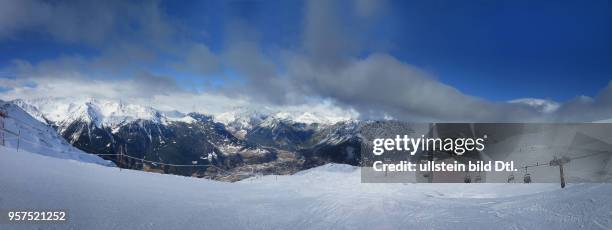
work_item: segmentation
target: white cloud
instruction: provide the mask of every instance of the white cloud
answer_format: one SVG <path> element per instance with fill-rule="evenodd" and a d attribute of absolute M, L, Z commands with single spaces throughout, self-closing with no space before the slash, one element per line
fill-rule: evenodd
<path fill-rule="evenodd" d="M 173 31 L 171 26 L 167 24 L 163 14 L 156 1 L 144 2 L 114 1 L 72 1 L 68 2 L 60 1 L 12 0 L 5 0 L 0 3 L 0 39 L 14 39 L 18 33 L 33 31 L 61 42 L 76 43 L 85 43 L 98 46 L 112 44 L 127 37 L 132 37 L 138 39 L 147 39 L 140 42 L 157 41 L 171 35 Z"/>
<path fill-rule="evenodd" d="M 150 75 L 143 75 L 134 79 L 122 80 L 96 80 L 86 77 L 74 77 L 63 79 L 58 77 L 50 78 L 43 77 L 24 79 L 0 79 L 1 86 L 7 86 L 9 90 L 0 93 L 0 99 L 4 100 L 23 99 L 62 98 L 68 101 L 81 101 L 86 98 L 93 98 L 119 100 L 129 103 L 150 106 L 163 111 L 177 110 L 183 112 L 197 112 L 212 115 L 216 115 L 241 108 L 247 108 L 255 110 L 280 111 L 291 113 L 296 117 L 307 112 L 331 121 L 338 121 L 358 117 L 357 113 L 353 110 L 340 107 L 329 101 L 308 102 L 304 104 L 282 105 L 275 105 L 254 101 L 250 97 L 240 96 L 230 97 L 220 93 L 208 92 L 192 92 L 180 89 L 174 84 L 173 79 Z"/>
<path fill-rule="evenodd" d="M 519 99 L 515 99 L 508 102 L 510 103 L 517 104 L 521 104 L 535 108 L 539 111 L 543 113 L 549 114 L 554 112 L 558 110 L 561 105 L 560 103 L 550 100 L 545 99 L 529 98 L 521 98 Z"/>

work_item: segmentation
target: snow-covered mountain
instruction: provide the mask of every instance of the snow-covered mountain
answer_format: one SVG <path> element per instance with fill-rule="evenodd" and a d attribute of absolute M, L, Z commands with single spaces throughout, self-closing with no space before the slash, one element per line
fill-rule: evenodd
<path fill-rule="evenodd" d="M 53 126 L 69 143 L 86 152 L 105 155 L 105 159 L 114 161 L 120 167 L 219 179 L 218 169 L 234 174 L 225 180 L 241 179 L 236 175 L 256 169 L 266 172 L 279 174 L 290 173 L 331 162 L 346 163 L 357 165 L 359 161 L 360 138 L 355 133 L 358 129 L 346 129 L 346 125 L 355 126 L 356 122 L 334 122 L 345 119 L 336 117 L 319 117 L 309 112 L 291 111 L 280 112 L 267 108 L 258 110 L 243 108 L 213 116 L 199 113 L 182 113 L 178 111 L 160 111 L 148 106 L 129 104 L 125 102 L 91 98 L 80 100 L 60 98 L 47 98 L 34 100 L 17 100 L 13 102 L 41 121 Z M 196 163 L 211 166 L 196 168 L 151 164 L 137 159 L 143 159 L 170 164 L 187 165 Z M 127 154 L 131 159 L 124 159 L 116 154 Z M 350 130 L 341 135 L 336 130 Z"/>
<path fill-rule="evenodd" d="M 70 124 L 76 121 L 81 121 L 94 124 L 98 128 L 106 127 L 115 128 L 137 120 L 145 120 L 161 124 L 166 124 L 177 121 L 189 123 L 194 121 L 188 114 L 177 111 L 161 111 L 149 106 L 126 103 L 122 101 L 92 98 L 77 99 L 67 98 L 42 98 L 26 100 L 18 99 L 12 101 L 38 120 L 56 125 L 61 132 Z M 222 123 L 234 136 L 243 139 L 248 131 L 259 125 L 272 125 L 278 121 L 295 123 L 326 125 L 330 125 L 340 122 L 352 120 L 350 116 L 334 116 L 314 114 L 313 112 L 297 110 L 281 111 L 266 107 L 256 109 L 244 107 L 237 107 L 232 110 L 213 115 L 209 114 L 215 122 Z"/>
<path fill-rule="evenodd" d="M 31 116 L 35 119 L 47 125 L 50 121 L 46 119 L 45 115 L 40 111 L 39 111 L 37 107 L 23 100 L 19 99 L 11 101 L 11 103 L 19 107 L 25 112 Z"/>
<path fill-rule="evenodd" d="M 191 123 L 197 121 L 191 115 L 177 111 L 160 111 L 151 107 L 110 100 L 90 98 L 82 99 L 52 98 L 25 100 L 18 99 L 12 101 L 38 120 L 56 126 L 59 133 L 64 135 L 74 123 L 84 123 L 99 129 L 110 128 L 114 133 L 123 126 L 138 121 L 146 121 L 153 124 L 168 125 L 175 122 Z M 226 130 L 239 139 L 246 139 L 249 132 L 268 130 L 274 133 L 270 138 L 277 139 L 282 139 L 284 135 L 292 135 L 282 130 L 288 127 L 292 127 L 292 132 L 316 132 L 339 123 L 356 122 L 349 116 L 330 116 L 316 115 L 310 112 L 297 110 L 279 111 L 265 107 L 258 109 L 238 107 L 233 110 L 214 115 L 201 115 L 212 118 L 208 121 L 224 124 Z"/>
<path fill-rule="evenodd" d="M 280 123 L 293 124 L 315 125 L 321 127 L 327 126 L 342 122 L 354 120 L 354 118 L 348 115 L 326 114 L 318 114 L 313 111 L 305 111 L 297 109 L 281 111 L 265 107 L 257 109 L 242 107 L 238 107 L 233 110 L 218 114 L 213 116 L 215 121 L 225 124 L 226 126 L 236 137 L 244 139 L 249 131 L 257 127 L 257 126 L 270 128 Z"/>
<path fill-rule="evenodd" d="M 16 104 L 9 102 L 0 101 L 0 110 L 8 115 L 4 120 L 4 128 L 3 133 L 5 146 L 12 148 L 17 148 L 39 154 L 58 158 L 69 159 L 111 166 L 113 163 L 94 155 L 88 154 L 72 146 L 63 138 L 50 126 L 40 121 L 45 121 L 43 116 L 34 107 L 23 104 Z M 23 111 L 24 106 L 29 112 Z M 29 114 L 34 114 L 38 117 L 33 117 Z"/>
<path fill-rule="evenodd" d="M 26 100 L 17 99 L 12 102 L 17 105 L 42 122 L 48 122 L 58 126 L 61 134 L 72 123 L 78 121 L 94 124 L 98 128 L 108 127 L 111 128 L 116 128 L 128 123 L 140 120 L 147 120 L 155 123 L 166 124 L 173 121 L 192 122 L 192 118 L 184 114 L 177 112 L 170 112 L 167 114 L 148 106 L 130 104 L 118 101 L 90 98 L 83 99 L 47 98 L 42 99 Z"/>
<path fill-rule="evenodd" d="M 233 110 L 225 112 L 214 116 L 214 121 L 225 124 L 228 130 L 233 133 L 237 137 L 243 139 L 245 138 L 247 133 L 255 126 L 259 124 L 264 120 L 270 116 L 270 111 L 266 110 L 260 111 L 243 107 L 238 107 Z"/>

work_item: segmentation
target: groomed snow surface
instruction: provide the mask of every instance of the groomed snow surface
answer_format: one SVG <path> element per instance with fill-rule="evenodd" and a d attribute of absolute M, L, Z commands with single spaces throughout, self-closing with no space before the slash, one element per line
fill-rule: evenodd
<path fill-rule="evenodd" d="M 326 165 L 289 176 L 267 176 L 249 179 L 236 183 L 220 182 L 202 179 L 126 170 L 73 160 L 53 158 L 0 146 L 0 210 L 49 209 L 66 209 L 68 213 L 68 223 L 46 225 L 0 224 L 0 229 L 612 229 L 612 184 L 571 184 L 563 190 L 554 184 L 361 184 L 359 168 L 345 165 Z"/>

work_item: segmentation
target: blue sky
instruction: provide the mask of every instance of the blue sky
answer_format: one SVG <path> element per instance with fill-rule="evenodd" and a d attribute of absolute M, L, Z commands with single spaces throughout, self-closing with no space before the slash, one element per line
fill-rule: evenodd
<path fill-rule="evenodd" d="M 415 65 L 432 73 L 441 80 L 467 93 L 493 100 L 506 100 L 523 97 L 549 98 L 556 100 L 567 100 L 577 95 L 593 95 L 608 83 L 612 75 L 612 53 L 610 29 L 611 16 L 609 1 L 470 1 L 466 2 L 446 1 L 389 1 L 385 13 L 373 23 L 375 28 L 360 28 L 359 21 L 347 21 L 346 26 L 367 45 L 362 52 L 367 53 L 381 50 L 389 53 L 401 60 Z M 225 45 L 227 24 L 240 20 L 247 21 L 252 28 L 257 31 L 258 41 L 263 49 L 291 49 L 299 46 L 303 24 L 304 3 L 299 1 L 191 1 L 163 1 L 160 8 L 173 20 L 193 31 L 192 38 L 206 43 L 213 52 L 221 52 Z M 86 57 L 99 54 L 97 48 L 82 44 L 69 44 L 52 40 L 34 30 L 21 32 L 10 39 L 0 41 L 0 64 L 7 65 L 14 59 L 22 59 L 35 62 L 60 56 L 78 54 Z"/>
<path fill-rule="evenodd" d="M 511 98 L 524 96 L 550 98 L 557 100 L 566 100 L 579 94 L 592 95 L 610 80 L 612 75 L 611 17 L 609 1 L 481 1 L 481 4 L 443 3 L 415 4 L 407 1 L 405 5 L 397 8 L 398 19 L 392 21 L 404 22 L 390 39 L 400 42 L 394 53 L 399 58 L 431 70 L 439 76 L 441 80 L 470 93 L 495 100 L 506 100 Z"/>
<path fill-rule="evenodd" d="M 285 79 L 297 78 L 295 68 L 305 62 L 319 75 L 332 71 L 346 72 L 358 62 L 373 59 L 391 63 L 397 61 L 409 70 L 434 81 L 444 87 L 449 87 L 465 95 L 493 103 L 522 98 L 539 98 L 564 103 L 583 95 L 596 98 L 612 78 L 611 16 L 610 3 L 604 0 L 582 1 L 370 1 L 157 1 L 150 2 L 41 1 L 5 1 L 5 15 L 0 17 L 0 75 L 5 78 L 28 78 L 41 70 L 74 68 L 87 79 L 131 79 L 142 73 L 168 78 L 184 90 L 213 92 L 223 88 L 238 89 L 247 96 L 258 100 L 259 91 L 277 92 L 260 97 L 278 103 L 292 103 L 292 98 L 305 97 L 337 100 L 345 104 L 362 104 L 330 90 L 324 85 L 311 86 L 303 78 L 287 83 Z M 280 82 L 278 87 L 251 86 L 261 81 Z M 297 89 L 283 92 L 286 83 Z M 26 72 L 14 63 L 26 63 Z M 392 58 L 371 58 L 381 53 Z M 276 101 L 280 94 L 289 97 Z M 65 78 L 59 70 L 55 77 Z"/>

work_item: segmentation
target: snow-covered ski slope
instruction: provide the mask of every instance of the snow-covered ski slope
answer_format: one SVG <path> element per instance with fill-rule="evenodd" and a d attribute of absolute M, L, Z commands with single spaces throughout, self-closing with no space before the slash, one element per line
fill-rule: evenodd
<path fill-rule="evenodd" d="M 563 191 L 553 184 L 361 184 L 359 169 L 345 165 L 326 165 L 289 176 L 266 176 L 233 183 L 220 182 L 202 179 L 113 168 L 89 163 L 48 157 L 23 151 L 17 152 L 10 148 L 0 147 L 0 210 L 41 209 L 64 209 L 69 211 L 67 223 L 48 225 L 0 224 L 0 229 L 258 229 L 580 229 L 612 229 L 612 184 L 571 184 Z"/>
<path fill-rule="evenodd" d="M 50 126 L 45 124 L 33 117 L 18 106 L 12 103 L 0 101 L 0 109 L 6 113 L 8 117 L 2 118 L 4 126 L 0 131 L 4 136 L 4 145 L 13 148 L 19 147 L 22 150 L 53 157 L 93 163 L 109 166 L 115 166 L 112 162 L 103 159 L 97 156 L 86 153 L 71 145 Z"/>

